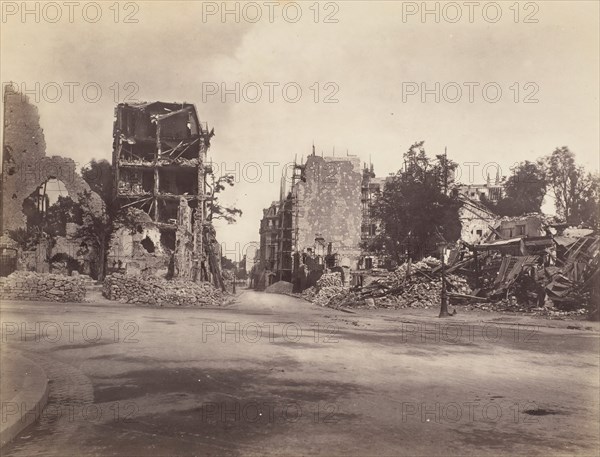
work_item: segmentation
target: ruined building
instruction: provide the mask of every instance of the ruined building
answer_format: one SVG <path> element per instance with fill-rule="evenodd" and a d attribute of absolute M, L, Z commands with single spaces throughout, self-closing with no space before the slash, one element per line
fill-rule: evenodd
<path fill-rule="evenodd" d="M 18 92 L 10 83 L 3 87 L 4 112 L 1 196 L 1 227 L 2 239 L 0 249 L 4 265 L 10 264 L 10 268 L 2 268 L 2 275 L 8 274 L 15 269 L 43 272 L 56 271 L 52 268 L 53 260 L 58 265 L 68 261 L 80 272 L 89 274 L 90 256 L 95 255 L 72 236 L 76 228 L 73 224 L 67 224 L 67 233 L 63 236 L 58 236 L 51 240 L 42 233 L 32 246 L 17 246 L 14 241 L 9 239 L 9 233 L 33 231 L 39 227 L 27 227 L 27 217 L 24 210 L 27 204 L 37 205 L 42 215 L 48 208 L 46 185 L 49 181 L 60 182 L 62 193 L 66 193 L 75 203 L 84 192 L 88 197 L 88 206 L 96 214 L 103 214 L 105 205 L 99 195 L 91 191 L 89 186 L 76 170 L 76 162 L 69 158 L 46 155 L 46 143 L 37 108 L 25 95 Z"/>
<path fill-rule="evenodd" d="M 282 185 L 281 198 L 264 211 L 260 229 L 260 260 L 254 283 L 260 289 L 280 280 L 294 282 L 298 289 L 303 289 L 315 281 L 326 268 L 337 268 L 347 272 L 359 268 L 361 257 L 361 240 L 362 212 L 361 205 L 363 177 L 359 158 L 354 156 L 324 157 L 316 155 L 314 149 L 304 164 L 295 164 L 292 175 L 290 190 L 286 193 Z"/>
<path fill-rule="evenodd" d="M 37 107 L 30 103 L 28 97 L 13 90 L 8 84 L 4 89 L 4 110 L 2 176 L 2 232 L 26 227 L 26 217 L 22 210 L 23 201 L 50 179 L 58 179 L 63 183 L 68 194 L 76 201 L 78 195 L 84 192 L 91 192 L 90 187 L 77 172 L 75 160 L 58 156 L 46 157 L 46 146 L 44 134 L 41 127 Z M 100 213 L 103 209 L 103 202 L 97 194 L 91 193 L 92 206 Z"/>
<path fill-rule="evenodd" d="M 128 209 L 136 220 L 136 229 L 132 231 L 128 226 L 117 227 L 112 239 L 108 258 L 109 270 L 124 270 L 127 274 L 163 275 L 194 280 L 210 280 L 220 286 L 220 254 L 212 227 L 205 223 L 206 205 L 206 175 L 211 171 L 206 165 L 206 157 L 214 131 L 200 122 L 194 104 L 153 102 L 152 103 L 120 104 L 116 107 L 113 139 L 114 197 L 120 209 Z"/>
<path fill-rule="evenodd" d="M 467 198 L 461 194 L 459 197 L 462 204 L 459 210 L 459 218 L 461 225 L 461 240 L 471 244 L 478 244 L 488 239 L 499 217 L 477 200 Z"/>

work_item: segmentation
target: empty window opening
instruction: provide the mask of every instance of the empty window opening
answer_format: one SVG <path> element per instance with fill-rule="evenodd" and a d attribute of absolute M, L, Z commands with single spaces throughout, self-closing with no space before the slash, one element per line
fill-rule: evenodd
<path fill-rule="evenodd" d="M 172 251 L 176 250 L 175 249 L 176 243 L 175 244 L 176 239 L 176 235 L 174 231 L 172 230 L 161 230 L 160 241 L 163 246 L 168 249 Z"/>
<path fill-rule="evenodd" d="M 154 253 L 155 251 L 155 246 L 153 241 L 147 236 L 148 237 L 144 238 L 141 242 L 142 247 L 149 253 Z"/>

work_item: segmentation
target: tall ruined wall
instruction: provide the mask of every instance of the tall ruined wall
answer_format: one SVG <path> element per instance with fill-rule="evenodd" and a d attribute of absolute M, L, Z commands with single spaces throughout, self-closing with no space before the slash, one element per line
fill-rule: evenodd
<path fill-rule="evenodd" d="M 316 237 L 322 237 L 326 243 L 332 243 L 333 252 L 339 254 L 341 265 L 355 268 L 360 252 L 362 214 L 361 209 L 361 185 L 362 179 L 361 164 L 358 157 L 323 157 L 312 155 L 307 158 L 304 171 L 305 181 L 299 181 L 296 185 L 296 201 L 298 206 L 297 229 L 298 243 L 297 247 L 301 251 L 314 246 Z"/>
<path fill-rule="evenodd" d="M 76 164 L 72 159 L 56 156 L 46 157 L 46 144 L 37 108 L 31 104 L 26 96 L 15 92 L 7 85 L 4 92 L 4 122 L 2 186 L 2 232 L 25 227 L 26 219 L 22 211 L 22 202 L 42 184 L 50 178 L 56 178 L 63 182 L 69 194 L 73 200 L 77 200 L 77 195 L 85 191 L 90 191 L 89 186 L 76 171 Z M 103 202 L 97 194 L 92 193 L 91 200 L 91 207 L 100 213 L 103 209 Z"/>

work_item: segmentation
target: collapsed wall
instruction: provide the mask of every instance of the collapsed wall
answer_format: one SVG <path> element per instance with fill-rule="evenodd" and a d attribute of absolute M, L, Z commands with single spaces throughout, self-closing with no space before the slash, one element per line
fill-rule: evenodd
<path fill-rule="evenodd" d="M 49 179 L 57 179 L 64 183 L 67 191 L 76 202 L 77 196 L 85 192 L 90 192 L 90 206 L 94 212 L 101 213 L 104 207 L 102 200 L 96 193 L 92 192 L 89 186 L 76 170 L 75 160 L 58 156 L 47 157 L 45 139 L 37 107 L 30 103 L 28 97 L 15 91 L 12 86 L 8 85 L 4 87 L 4 123 L 2 185 L 2 232 L 26 227 L 26 218 L 22 210 L 23 201 Z"/>
<path fill-rule="evenodd" d="M 63 302 L 80 302 L 84 301 L 86 292 L 84 282 L 81 278 L 52 274 L 17 271 L 6 277 L 0 277 L 0 287 L 3 299 L 24 300 L 43 300 Z"/>

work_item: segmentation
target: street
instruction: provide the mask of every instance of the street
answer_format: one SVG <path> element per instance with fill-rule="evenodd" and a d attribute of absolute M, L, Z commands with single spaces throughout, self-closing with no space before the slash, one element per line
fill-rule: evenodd
<path fill-rule="evenodd" d="M 475 316 L 464 314 L 441 320 L 433 310 L 409 318 L 403 311 L 363 310 L 353 314 L 317 306 L 292 297 L 244 290 L 231 305 L 215 309 L 141 307 L 102 300 L 92 303 L 2 302 L 2 353 L 18 352 L 43 367 L 50 381 L 49 400 L 40 420 L 2 449 L 2 456 L 133 455 L 324 455 L 384 456 L 478 455 L 598 455 L 599 433 L 597 426 L 599 403 L 598 329 L 580 321 L 548 328 L 553 321 L 538 319 L 538 325 L 501 322 L 498 314 Z"/>

